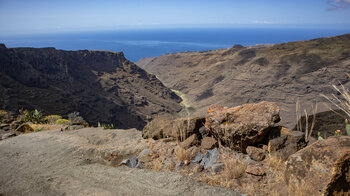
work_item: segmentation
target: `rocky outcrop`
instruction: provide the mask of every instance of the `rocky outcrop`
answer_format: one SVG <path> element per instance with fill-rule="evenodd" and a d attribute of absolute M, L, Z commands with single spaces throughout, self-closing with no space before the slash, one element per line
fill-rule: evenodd
<path fill-rule="evenodd" d="M 350 88 L 350 81 L 347 75 L 350 64 L 350 33 L 340 36 L 317 39 L 306 41 L 294 42 L 261 46 L 251 46 L 247 47 L 237 46 L 227 49 L 199 52 L 192 52 L 168 54 L 158 57 L 141 59 L 137 64 L 149 72 L 155 74 L 166 86 L 179 91 L 188 97 L 194 112 L 192 115 L 200 115 L 205 113 L 210 105 L 217 104 L 231 107 L 248 103 L 256 103 L 263 100 L 275 102 L 281 107 L 281 124 L 289 129 L 293 128 L 295 124 L 295 104 L 298 97 L 305 107 L 312 105 L 320 93 L 328 95 L 334 92 L 330 85 L 341 83 Z M 330 110 L 321 103 L 329 103 L 325 100 L 317 99 L 319 112 Z M 324 118 L 324 125 L 329 124 L 334 126 L 333 122 L 326 122 L 334 118 Z M 329 129 L 334 131 L 333 127 Z"/>
<path fill-rule="evenodd" d="M 183 141 L 193 134 L 200 135 L 199 131 L 200 127 L 202 127 L 204 123 L 204 118 L 202 117 L 186 117 L 175 119 L 163 116 L 158 116 L 160 117 L 157 117 L 146 125 L 142 131 L 142 137 L 145 138 L 149 138 L 158 139 L 172 137 L 170 138 L 177 139 Z"/>
<path fill-rule="evenodd" d="M 128 128 L 133 127 L 141 129 L 151 119 L 160 114 L 177 112 L 182 109 L 179 103 L 181 99 L 174 93 L 160 82 L 155 76 L 147 73 L 136 65 L 125 58 L 122 52 L 94 51 L 83 50 L 77 51 L 65 51 L 52 48 L 7 48 L 3 45 L 0 49 L 0 109 L 16 112 L 20 109 L 37 109 L 46 114 L 52 114 L 65 115 L 76 111 L 92 125 L 96 125 L 98 121 L 102 123 L 113 123 L 118 128 Z"/>
<path fill-rule="evenodd" d="M 231 108 L 219 106 L 214 106 L 210 107 L 206 117 L 205 127 L 209 130 L 210 134 L 214 136 L 223 145 L 239 151 L 245 152 L 247 147 L 251 145 L 257 144 L 262 141 L 269 132 L 280 119 L 279 114 L 279 107 L 277 104 L 269 102 L 262 102 L 255 104 L 247 104 Z"/>
<path fill-rule="evenodd" d="M 277 154 L 277 156 L 284 160 L 285 160 L 291 155 L 302 149 L 307 146 L 308 142 L 305 141 L 305 132 L 293 131 L 288 133 L 290 134 L 281 134 L 281 136 L 270 140 L 268 143 L 268 150 L 270 154 Z"/>
<path fill-rule="evenodd" d="M 324 140 L 320 140 L 292 155 L 287 160 L 286 164 L 285 178 L 291 189 L 297 189 L 301 186 L 313 191 L 317 195 L 350 195 L 350 189 L 350 136 L 334 136 Z"/>

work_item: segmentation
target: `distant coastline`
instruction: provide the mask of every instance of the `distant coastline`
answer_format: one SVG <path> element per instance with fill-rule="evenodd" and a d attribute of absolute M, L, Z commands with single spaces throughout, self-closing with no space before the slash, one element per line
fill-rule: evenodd
<path fill-rule="evenodd" d="M 105 50 L 118 52 L 122 51 L 129 60 L 136 62 L 144 57 L 151 57 L 158 56 L 169 53 L 192 51 L 201 51 L 218 49 L 231 47 L 236 44 L 247 46 L 266 44 L 272 44 L 313 39 L 323 37 L 333 36 L 350 33 L 348 28 L 341 29 L 313 28 L 247 28 L 242 27 L 238 28 L 181 28 L 177 29 L 173 28 L 153 29 L 135 29 L 116 31 L 85 32 L 77 33 L 56 33 L 34 35 L 0 36 L 0 43 L 4 43 L 8 47 L 54 47 L 58 49 L 71 50 L 81 50 L 85 49 L 92 50 Z"/>

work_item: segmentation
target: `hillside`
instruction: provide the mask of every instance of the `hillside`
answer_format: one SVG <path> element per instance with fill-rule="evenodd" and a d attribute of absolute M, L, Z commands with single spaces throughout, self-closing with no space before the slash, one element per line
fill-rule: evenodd
<path fill-rule="evenodd" d="M 181 92 L 182 96 L 186 99 L 188 110 L 195 114 L 203 114 L 211 104 L 218 104 L 226 106 L 233 106 L 248 103 L 258 102 L 262 100 L 277 102 L 281 107 L 282 124 L 290 128 L 295 125 L 295 102 L 299 98 L 303 108 L 308 108 L 317 101 L 319 106 L 319 111 L 329 110 L 321 102 L 328 102 L 319 96 L 320 93 L 329 94 L 334 92 L 330 85 L 342 83 L 349 87 L 350 81 L 346 74 L 349 70 L 350 64 L 350 33 L 340 36 L 303 41 L 271 45 L 264 45 L 245 47 L 236 44 L 233 48 L 202 52 L 190 52 L 169 54 L 158 57 L 141 59 L 137 64 L 150 73 L 154 74 L 168 87 Z"/>
<path fill-rule="evenodd" d="M 76 51 L 65 51 L 52 48 L 7 48 L 1 43 L 0 48 L 0 109 L 16 112 L 20 109 L 37 109 L 46 114 L 53 114 L 64 115 L 77 110 L 89 123 L 94 124 L 98 122 L 114 123 L 119 128 L 142 128 L 148 120 L 161 113 L 175 113 L 182 109 L 179 103 L 181 99 L 169 89 L 162 84 L 155 76 L 147 73 L 133 63 L 127 60 L 121 52 L 93 51 L 84 50 Z"/>

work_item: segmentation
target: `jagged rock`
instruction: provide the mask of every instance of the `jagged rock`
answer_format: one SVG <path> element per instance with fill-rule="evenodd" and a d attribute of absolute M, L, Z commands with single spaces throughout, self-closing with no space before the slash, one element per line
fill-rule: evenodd
<path fill-rule="evenodd" d="M 16 127 L 18 128 L 14 131 L 24 133 L 29 133 L 34 131 L 34 129 L 30 126 L 27 124 L 23 124 L 18 127 Z"/>
<path fill-rule="evenodd" d="M 199 133 L 200 133 L 202 138 L 207 137 L 209 134 L 208 130 L 204 127 L 206 126 L 202 126 L 201 128 L 200 126 Z"/>
<path fill-rule="evenodd" d="M 214 164 L 215 164 L 218 158 L 219 154 L 219 151 L 216 147 L 215 149 L 209 150 L 207 151 L 203 157 L 201 162 L 200 165 L 201 165 L 205 168 L 203 169 L 208 169 L 210 167 Z"/>
<path fill-rule="evenodd" d="M 261 161 L 265 159 L 266 156 L 266 152 L 262 149 L 256 147 L 250 146 L 248 146 L 246 150 L 246 151 L 250 158 L 257 161 Z"/>
<path fill-rule="evenodd" d="M 303 148 L 307 146 L 307 142 L 305 140 L 305 133 L 297 131 L 292 131 L 294 132 L 290 132 L 290 134 L 286 135 L 280 135 L 282 136 L 276 138 L 269 141 L 268 146 L 268 150 L 270 154 L 276 153 L 284 160 L 285 160 L 291 155 Z"/>
<path fill-rule="evenodd" d="M 246 169 L 245 172 L 249 174 L 257 176 L 261 176 L 265 175 L 265 171 L 264 170 L 261 166 L 257 165 L 249 164 Z"/>
<path fill-rule="evenodd" d="M 211 166 L 212 170 L 214 173 L 218 173 L 219 172 L 223 169 L 224 165 L 223 163 L 218 163 L 214 164 Z"/>
<path fill-rule="evenodd" d="M 192 161 L 193 163 L 197 163 L 201 162 L 202 158 L 203 160 L 204 154 L 200 153 L 198 153 L 194 158 Z"/>
<path fill-rule="evenodd" d="M 136 166 L 135 167 L 139 169 L 143 169 L 143 166 L 141 162 L 138 162 Z"/>
<path fill-rule="evenodd" d="M 186 139 L 186 140 L 181 143 L 181 145 L 184 149 L 188 149 L 190 147 L 195 145 L 199 143 L 198 138 L 197 140 L 197 136 L 196 134 L 192 134 L 191 136 Z"/>
<path fill-rule="evenodd" d="M 164 116 L 160 116 L 158 117 L 157 117 L 146 125 L 142 131 L 142 137 L 145 138 L 149 138 L 158 139 L 170 137 L 181 140 L 181 139 L 185 139 L 193 134 L 195 134 L 199 135 L 199 129 L 204 123 L 205 119 L 201 117 L 187 117 L 175 119 L 172 119 Z"/>
<path fill-rule="evenodd" d="M 240 151 L 245 152 L 247 146 L 256 144 L 263 140 L 268 133 L 271 128 L 280 120 L 279 113 L 280 110 L 278 105 L 274 103 L 264 101 L 256 104 L 247 104 L 231 108 L 228 108 L 220 106 L 211 106 L 206 116 L 206 120 L 205 127 L 209 130 L 210 134 L 220 141 L 222 145 L 227 146 L 233 149 Z"/>
<path fill-rule="evenodd" d="M 209 137 L 204 137 L 201 142 L 201 149 L 208 150 L 213 148 L 216 147 L 217 141 L 215 138 Z"/>
<path fill-rule="evenodd" d="M 2 135 L 2 140 L 7 139 L 11 137 L 13 137 L 17 135 L 14 133 L 5 133 L 7 134 Z"/>
<path fill-rule="evenodd" d="M 132 168 L 137 166 L 138 164 L 138 158 L 135 157 L 133 158 L 126 159 L 121 162 L 121 165 L 125 165 Z"/>
<path fill-rule="evenodd" d="M 300 186 L 302 186 L 314 191 L 316 195 L 324 195 L 328 196 L 333 195 L 350 195 L 350 136 L 334 136 L 324 140 L 319 140 L 294 154 L 289 157 L 286 163 L 286 169 L 284 175 L 287 183 L 290 188 L 294 188 Z"/>

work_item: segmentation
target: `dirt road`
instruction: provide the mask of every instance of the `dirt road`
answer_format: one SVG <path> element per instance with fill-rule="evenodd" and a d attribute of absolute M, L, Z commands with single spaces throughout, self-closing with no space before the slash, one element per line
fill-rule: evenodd
<path fill-rule="evenodd" d="M 232 191 L 220 188 L 208 186 L 176 173 L 166 172 L 157 172 L 141 169 L 128 168 L 124 166 L 118 167 L 112 166 L 124 158 L 134 156 L 145 148 L 147 148 L 147 140 L 141 139 L 141 133 L 135 129 L 125 130 L 104 130 L 100 128 L 87 128 L 79 130 L 66 132 L 54 131 L 47 131 L 27 134 L 0 141 L 0 195 L 202 195 L 240 195 Z M 108 160 L 110 153 L 119 154 L 118 158 L 109 162 Z"/>

